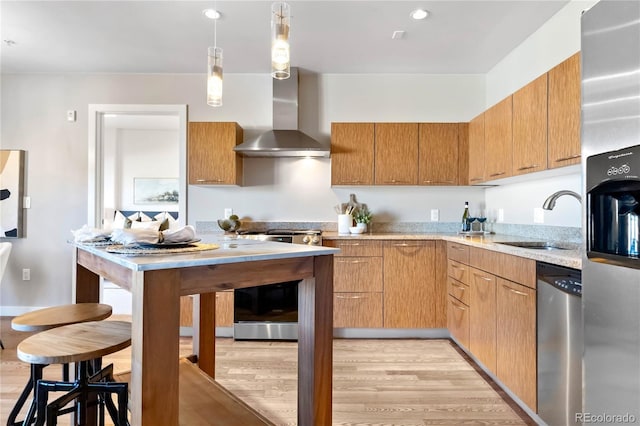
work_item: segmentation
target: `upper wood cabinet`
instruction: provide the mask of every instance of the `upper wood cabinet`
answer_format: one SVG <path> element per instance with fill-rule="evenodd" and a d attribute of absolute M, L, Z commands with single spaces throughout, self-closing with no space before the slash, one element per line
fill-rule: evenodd
<path fill-rule="evenodd" d="M 386 241 L 384 247 L 384 328 L 432 328 L 444 323 L 444 318 L 437 318 L 439 300 L 441 295 L 437 295 L 438 287 L 436 280 L 436 250 L 434 241 L 413 241 L 409 242 L 393 241 Z M 443 316 L 445 307 L 441 308 Z"/>
<path fill-rule="evenodd" d="M 196 185 L 224 184 L 231 185 L 242 185 L 242 157 L 232 149 L 243 141 L 243 130 L 236 122 L 190 122 L 188 140 L 188 178 L 189 184 Z"/>
<path fill-rule="evenodd" d="M 513 174 L 518 175 L 547 169 L 547 104 L 548 78 L 546 73 L 513 94 Z"/>
<path fill-rule="evenodd" d="M 372 185 L 374 181 L 374 123 L 331 123 L 331 185 Z"/>
<path fill-rule="evenodd" d="M 419 127 L 417 123 L 375 123 L 375 185 L 416 185 L 418 181 L 418 155 Z"/>
<path fill-rule="evenodd" d="M 458 185 L 467 185 L 469 182 L 469 123 L 458 123 Z"/>
<path fill-rule="evenodd" d="M 419 126 L 419 162 L 418 166 L 419 172 L 418 184 L 423 185 L 457 185 L 459 182 L 458 173 L 459 175 L 459 127 L 458 123 L 421 123 Z"/>
<path fill-rule="evenodd" d="M 555 168 L 580 163 L 581 146 L 580 133 L 581 86 L 580 67 L 580 55 L 578 52 L 549 71 L 548 76 L 548 168 Z"/>
<path fill-rule="evenodd" d="M 509 96 L 490 108 L 484 113 L 485 125 L 485 180 L 501 179 L 512 175 L 513 163 L 512 151 L 513 143 L 512 120 L 512 96 Z"/>
<path fill-rule="evenodd" d="M 480 183 L 485 180 L 485 115 L 483 112 L 469 122 L 468 133 L 469 131 L 468 142 L 469 147 L 468 151 L 469 155 L 468 182 L 471 185 Z"/>

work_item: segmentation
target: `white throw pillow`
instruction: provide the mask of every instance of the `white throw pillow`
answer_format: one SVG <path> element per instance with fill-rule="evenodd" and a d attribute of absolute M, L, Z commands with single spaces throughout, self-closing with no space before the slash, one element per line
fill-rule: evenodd
<path fill-rule="evenodd" d="M 161 212 L 154 216 L 154 219 L 158 221 L 162 222 L 165 220 L 169 221 L 168 222 L 168 229 L 172 230 L 173 229 L 177 229 L 179 226 L 178 222 L 170 213 L 166 212 Z"/>
<path fill-rule="evenodd" d="M 144 221 L 140 222 L 136 221 L 131 222 L 131 229 L 146 229 L 150 230 L 159 231 L 160 226 L 162 222 L 153 220 L 154 221 Z"/>

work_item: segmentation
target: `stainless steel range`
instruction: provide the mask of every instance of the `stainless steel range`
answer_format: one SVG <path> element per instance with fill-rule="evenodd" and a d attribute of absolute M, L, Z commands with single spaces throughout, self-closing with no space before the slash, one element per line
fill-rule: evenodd
<path fill-rule="evenodd" d="M 234 340 L 297 340 L 298 332 L 298 281 L 293 281 L 264 286 L 244 288 L 234 290 Z M 238 238 L 318 246 L 322 245 L 321 230 L 281 230 L 253 231 L 240 231 Z"/>

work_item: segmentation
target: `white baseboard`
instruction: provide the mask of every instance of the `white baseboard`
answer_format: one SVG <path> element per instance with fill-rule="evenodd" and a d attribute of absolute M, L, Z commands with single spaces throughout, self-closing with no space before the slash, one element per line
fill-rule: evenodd
<path fill-rule="evenodd" d="M 45 306 L 41 307 L 27 306 L 0 306 L 0 316 L 6 316 L 13 317 L 17 316 L 43 308 L 47 308 Z"/>

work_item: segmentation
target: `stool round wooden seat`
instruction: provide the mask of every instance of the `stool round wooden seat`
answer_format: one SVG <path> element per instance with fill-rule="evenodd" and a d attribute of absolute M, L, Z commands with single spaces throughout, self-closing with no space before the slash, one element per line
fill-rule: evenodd
<path fill-rule="evenodd" d="M 98 321 L 109 317 L 112 313 L 112 306 L 98 303 L 78 303 L 44 308 L 15 317 L 11 323 L 13 330 L 29 332 L 46 330 L 66 325 L 91 321 Z"/>
<path fill-rule="evenodd" d="M 55 425 L 59 415 L 75 411 L 78 417 L 78 424 L 86 424 L 89 399 L 90 394 L 99 395 L 102 419 L 105 403 L 116 426 L 127 425 L 127 383 L 115 383 L 111 365 L 97 372 L 91 369 L 91 363 L 105 356 L 126 348 L 131 345 L 131 323 L 123 321 L 92 321 L 63 326 L 43 331 L 27 338 L 17 346 L 17 355 L 20 360 L 33 364 L 55 364 L 76 363 L 77 369 L 75 382 L 62 381 L 38 380 L 35 401 L 37 405 L 36 426 L 43 425 Z M 48 393 L 63 391 L 68 392 L 48 405 Z M 110 393 L 116 393 L 118 397 L 118 410 L 110 399 Z M 64 409 L 67 405 L 75 400 L 76 408 Z"/>
<path fill-rule="evenodd" d="M 17 348 L 18 359 L 33 364 L 61 364 L 92 360 L 113 353 L 130 346 L 131 342 L 131 323 L 122 321 L 93 321 L 63 326 L 44 331 L 29 337 L 20 343 Z"/>

